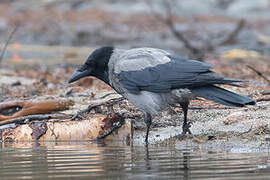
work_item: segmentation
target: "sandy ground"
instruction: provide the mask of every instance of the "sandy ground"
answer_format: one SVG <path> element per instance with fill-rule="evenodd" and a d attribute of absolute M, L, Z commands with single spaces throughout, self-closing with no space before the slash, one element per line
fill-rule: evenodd
<path fill-rule="evenodd" d="M 191 129 L 193 135 L 181 135 L 182 129 L 180 126 L 170 126 L 151 129 L 149 139 L 150 143 L 165 144 L 173 144 L 179 148 L 183 148 L 188 145 L 199 148 L 213 149 L 218 150 L 236 148 L 254 149 L 264 147 L 269 142 L 270 124 L 269 102 L 260 102 L 254 106 L 250 106 L 242 108 L 222 109 L 217 108 L 213 109 L 189 110 L 189 118 L 193 123 Z M 145 133 L 144 131 L 135 131 L 134 142 L 140 144 L 143 142 Z M 172 116 L 181 122 L 182 117 L 182 113 Z M 179 118 L 175 117 L 175 116 L 179 116 Z"/>

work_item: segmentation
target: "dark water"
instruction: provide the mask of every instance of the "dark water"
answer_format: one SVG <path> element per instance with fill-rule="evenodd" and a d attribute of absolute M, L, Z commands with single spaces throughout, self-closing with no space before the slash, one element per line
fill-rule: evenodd
<path fill-rule="evenodd" d="M 212 152 L 214 151 L 192 150 L 190 149 L 178 150 L 173 147 L 169 147 L 149 146 L 148 148 L 143 146 L 124 146 L 99 144 L 90 142 L 62 142 L 56 143 L 39 144 L 35 143 L 9 144 L 1 144 L 0 155 L 0 180 L 11 179 L 106 179 L 270 179 L 270 160 L 268 152 L 252 153 Z"/>

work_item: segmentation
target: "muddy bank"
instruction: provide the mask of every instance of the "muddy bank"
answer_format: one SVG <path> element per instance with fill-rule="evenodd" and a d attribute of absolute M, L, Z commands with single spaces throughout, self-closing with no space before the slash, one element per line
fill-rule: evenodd
<path fill-rule="evenodd" d="M 223 109 L 219 108 L 211 109 L 189 110 L 189 118 L 193 123 L 191 129 L 193 135 L 184 136 L 181 134 L 182 130 L 181 125 L 164 127 L 156 128 L 152 128 L 150 132 L 149 141 L 154 144 L 167 144 L 174 145 L 179 148 L 183 148 L 189 145 L 195 148 L 202 148 L 218 150 L 236 148 L 262 148 L 269 144 L 270 124 L 269 120 L 270 116 L 269 112 L 270 102 L 258 102 L 256 106 L 250 106 L 243 108 L 237 108 Z M 140 144 L 142 144 L 145 133 L 144 131 L 135 131 L 134 142 Z M 180 124 L 182 123 L 183 114 L 179 112 L 178 117 L 175 115 L 171 117 L 179 120 Z"/>

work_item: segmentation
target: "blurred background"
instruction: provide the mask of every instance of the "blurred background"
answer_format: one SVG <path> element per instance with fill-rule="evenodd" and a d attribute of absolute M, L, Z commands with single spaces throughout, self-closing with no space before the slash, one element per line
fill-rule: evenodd
<path fill-rule="evenodd" d="M 148 46 L 171 50 L 181 54 L 199 59 L 204 59 L 210 55 L 219 54 L 227 50 L 238 48 L 257 51 L 265 55 L 270 55 L 270 0 L 181 0 L 87 0 L 0 0 L 0 39 L 3 45 L 12 32 L 16 31 L 9 43 L 14 50 L 20 50 L 20 45 L 30 45 L 80 47 L 87 47 L 89 48 L 106 45 L 112 45 L 125 48 Z M 12 57 L 18 60 L 21 55 L 24 58 L 45 58 L 59 56 L 63 58 L 76 58 L 77 54 L 87 54 L 87 50 L 80 52 L 67 50 L 59 54 L 57 50 L 46 50 L 49 52 L 40 56 L 40 54 L 35 55 L 33 51 L 38 47 L 26 46 L 32 50 L 30 54 L 25 50 L 16 55 L 12 54 L 7 51 L 6 57 Z"/>

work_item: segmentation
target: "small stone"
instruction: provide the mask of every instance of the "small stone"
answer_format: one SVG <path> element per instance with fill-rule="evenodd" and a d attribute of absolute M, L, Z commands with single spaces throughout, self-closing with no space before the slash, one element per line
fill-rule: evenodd
<path fill-rule="evenodd" d="M 19 86 L 23 84 L 19 81 L 17 81 L 13 83 L 12 82 L 11 86 Z"/>
<path fill-rule="evenodd" d="M 225 120 L 221 121 L 226 125 L 230 125 L 238 122 L 248 118 L 248 115 L 243 112 L 235 112 L 233 113 L 232 113 L 223 119 Z"/>
<path fill-rule="evenodd" d="M 207 142 L 207 140 L 206 139 L 202 139 L 195 137 L 194 137 L 192 141 L 196 143 L 200 143 L 199 144 Z"/>
<path fill-rule="evenodd" d="M 51 83 L 50 82 L 47 86 L 48 89 L 54 89 L 55 88 L 55 84 Z"/>

